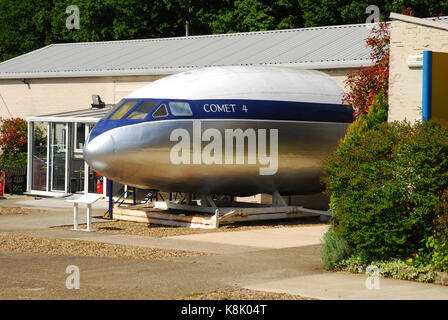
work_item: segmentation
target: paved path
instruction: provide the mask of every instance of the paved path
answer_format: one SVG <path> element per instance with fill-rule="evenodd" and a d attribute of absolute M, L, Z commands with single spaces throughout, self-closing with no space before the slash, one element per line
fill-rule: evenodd
<path fill-rule="evenodd" d="M 51 238 L 75 239 L 147 247 L 187 250 L 215 253 L 215 255 L 164 260 L 144 261 L 128 259 L 63 256 L 24 253 L 0 254 L 0 299 L 170 299 L 232 287 L 237 287 L 294 294 L 322 299 L 448 299 L 448 287 L 407 281 L 380 279 L 380 289 L 367 289 L 365 282 L 367 276 L 326 272 L 321 269 L 320 254 L 320 239 L 327 226 L 304 226 L 296 228 L 278 228 L 157 238 L 111 234 L 96 232 L 90 233 L 48 228 L 55 225 L 72 223 L 72 207 L 47 200 L 36 205 L 40 200 L 11 201 L 0 202 L 0 206 L 21 206 L 47 208 L 50 212 L 21 215 L 0 216 L 0 232 L 11 232 Z M 65 270 L 68 265 L 77 265 L 81 272 L 81 290 L 68 290 L 65 286 Z M 104 209 L 95 208 L 94 214 L 102 214 Z"/>
<path fill-rule="evenodd" d="M 190 257 L 167 260 L 143 260 L 49 255 L 45 254 L 0 254 L 0 299 L 139 299 L 174 299 L 221 289 L 251 285 L 313 273 L 319 263 L 317 246 L 258 251 L 221 255 Z M 66 268 L 70 265 L 77 265 L 80 271 L 80 290 L 69 290 L 65 288 Z"/>
<path fill-rule="evenodd" d="M 367 276 L 344 273 L 330 273 L 332 272 L 320 273 L 307 274 L 309 275 L 298 276 L 245 286 L 245 288 L 258 290 L 293 294 L 325 300 L 448 300 L 448 287 L 440 285 L 428 284 L 409 281 L 380 278 L 377 289 L 369 285 L 370 289 L 366 286 Z"/>
<path fill-rule="evenodd" d="M 281 228 L 264 229 L 230 232 L 220 233 L 219 235 L 215 233 L 209 233 L 177 236 L 169 237 L 172 239 L 184 240 L 218 244 L 243 245 L 262 248 L 280 248 L 297 247 L 320 244 L 323 235 L 328 229 L 328 225 L 323 225 L 321 226 L 308 226 Z"/>

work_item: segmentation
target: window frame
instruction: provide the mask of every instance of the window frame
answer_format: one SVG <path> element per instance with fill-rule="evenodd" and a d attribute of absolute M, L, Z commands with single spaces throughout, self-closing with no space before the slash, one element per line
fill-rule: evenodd
<path fill-rule="evenodd" d="M 124 99 L 120 99 L 120 101 L 115 104 L 104 116 L 101 120 L 108 120 L 112 114 L 116 112 L 116 110 L 118 110 L 121 105 L 122 105 L 127 101 Z"/>
<path fill-rule="evenodd" d="M 85 131 L 86 123 L 82 122 L 75 122 L 73 125 L 73 134 L 74 148 L 74 152 L 77 153 L 81 153 L 83 152 L 83 148 L 78 148 L 77 145 L 77 141 L 78 135 L 77 128 L 78 124 L 83 125 L 84 125 L 84 133 L 85 135 Z M 84 139 L 84 143 L 83 146 L 85 145 L 86 139 Z"/>
<path fill-rule="evenodd" d="M 128 113 L 123 116 L 122 120 L 135 121 L 142 121 L 146 120 L 151 117 L 154 110 L 157 110 L 160 105 L 164 103 L 161 100 L 157 99 L 141 99 L 138 104 L 135 105 Z M 148 101 L 157 102 L 151 110 L 146 114 L 144 118 L 136 119 L 127 119 L 141 104 Z"/>
<path fill-rule="evenodd" d="M 170 117 L 171 114 L 170 113 L 169 107 L 168 107 L 166 102 L 162 101 L 156 106 L 155 106 L 153 110 L 150 114 L 151 118 L 155 120 L 159 120 L 158 119 Z M 163 105 L 165 106 L 166 114 L 167 115 L 156 117 L 154 115 L 162 106 Z"/>
<path fill-rule="evenodd" d="M 174 117 L 192 117 L 194 114 L 190 103 L 186 101 L 182 101 L 180 100 L 178 101 L 174 100 L 170 100 L 172 101 L 168 101 L 168 105 L 170 114 Z M 172 108 L 170 104 L 172 103 L 182 103 L 187 104 L 190 112 L 190 114 L 186 115 L 178 115 L 174 114 Z"/>
<path fill-rule="evenodd" d="M 129 100 L 124 100 L 124 102 L 114 111 L 108 116 L 106 120 L 114 120 L 112 121 L 120 120 L 124 120 L 126 116 L 144 100 L 134 99 L 127 99 Z M 120 110 L 123 105 L 131 101 L 136 101 L 136 102 L 121 118 L 117 119 L 111 119 L 116 113 L 116 112 Z"/>

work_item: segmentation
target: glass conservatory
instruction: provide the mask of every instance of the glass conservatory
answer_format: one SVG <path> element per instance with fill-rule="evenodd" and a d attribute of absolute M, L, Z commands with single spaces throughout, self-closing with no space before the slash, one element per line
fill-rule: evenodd
<path fill-rule="evenodd" d="M 89 167 L 83 158 L 83 148 L 85 141 L 94 125 L 109 111 L 111 107 L 103 107 L 30 117 L 28 119 L 28 153 L 27 176 L 27 193 L 32 195 L 53 196 L 63 196 L 76 193 L 81 194 L 93 193 L 106 195 L 106 179 Z"/>

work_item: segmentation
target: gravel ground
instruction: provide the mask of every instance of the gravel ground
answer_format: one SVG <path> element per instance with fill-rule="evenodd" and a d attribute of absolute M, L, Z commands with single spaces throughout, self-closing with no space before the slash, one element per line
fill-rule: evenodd
<path fill-rule="evenodd" d="M 105 257 L 116 258 L 143 259 L 147 260 L 158 259 L 165 259 L 204 255 L 211 255 L 207 253 L 194 252 L 177 250 L 148 248 L 100 243 L 88 241 L 61 239 L 52 239 L 9 233 L 0 233 L 0 252 L 11 253 L 19 252 L 22 253 L 41 253 L 57 255 L 80 256 Z"/>
<path fill-rule="evenodd" d="M 266 292 L 262 291 L 246 289 L 242 288 L 219 290 L 207 293 L 199 293 L 190 295 L 183 298 L 180 300 L 318 300 L 316 299 L 310 298 L 294 295 L 283 293 Z"/>
<path fill-rule="evenodd" d="M 326 224 L 326 223 L 319 222 L 319 218 L 313 217 L 309 218 L 304 218 L 275 221 L 258 221 L 232 224 L 220 226 L 218 229 L 205 229 L 170 226 L 164 226 L 139 222 L 123 221 L 116 220 L 108 222 L 104 222 L 92 223 L 93 228 L 99 232 L 122 234 L 136 235 L 154 237 L 163 237 L 194 234 L 202 233 L 223 232 L 249 230 L 273 228 L 298 227 L 302 227 Z M 74 227 L 71 224 L 70 226 L 61 226 L 55 228 L 70 229 Z"/>
<path fill-rule="evenodd" d="M 46 210 L 34 209 L 30 209 L 18 207 L 0 207 L 0 215 L 8 215 L 19 214 L 36 213 L 40 213 L 47 212 Z"/>

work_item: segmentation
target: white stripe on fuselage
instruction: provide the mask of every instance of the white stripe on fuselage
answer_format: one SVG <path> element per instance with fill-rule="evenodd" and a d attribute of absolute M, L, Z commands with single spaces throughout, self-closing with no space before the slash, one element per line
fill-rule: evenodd
<path fill-rule="evenodd" d="M 125 128 L 145 125 L 157 123 L 174 121 L 185 122 L 189 121 L 192 122 L 195 120 L 199 120 L 203 122 L 210 121 L 227 121 L 231 122 L 238 121 L 259 122 L 280 123 L 308 123 L 312 124 L 333 125 L 348 125 L 351 123 L 341 122 L 331 122 L 311 121 L 289 120 L 278 120 L 256 119 L 221 119 L 202 118 L 198 119 L 175 119 L 155 120 L 125 125 L 114 128 L 103 132 L 95 137 L 94 139 L 99 136 L 107 133 L 112 134 L 122 128 Z M 104 120 L 107 121 L 115 121 L 113 120 Z"/>
<path fill-rule="evenodd" d="M 258 119 L 225 119 L 219 118 L 215 119 L 211 118 L 203 118 L 187 119 L 183 119 L 171 118 L 173 119 L 157 120 L 145 121 L 140 123 L 128 124 L 118 127 L 116 127 L 105 132 L 110 131 L 124 127 L 129 127 L 142 125 L 156 123 L 172 121 L 183 121 L 181 122 L 199 120 L 203 122 L 208 121 L 227 121 L 231 122 L 238 121 L 261 122 L 265 122 L 292 123 L 303 123 L 326 124 L 330 124 L 334 125 L 339 124 L 348 125 L 351 123 L 345 122 L 335 122 L 313 121 L 289 120 L 280 120 Z M 107 121 L 115 121 L 113 120 L 104 120 Z"/>

